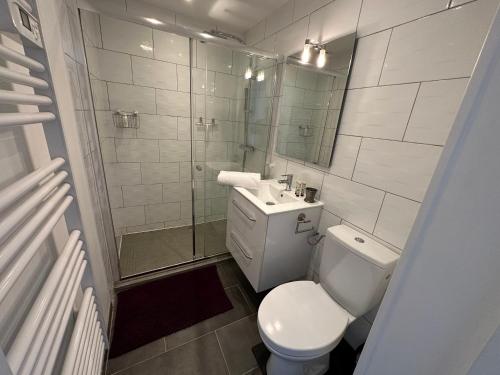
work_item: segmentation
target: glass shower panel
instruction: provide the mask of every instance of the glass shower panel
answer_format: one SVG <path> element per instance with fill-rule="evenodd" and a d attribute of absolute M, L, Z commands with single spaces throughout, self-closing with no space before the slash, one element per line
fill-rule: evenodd
<path fill-rule="evenodd" d="M 271 121 L 272 99 L 275 75 L 275 61 L 224 47 L 196 41 L 196 67 L 192 69 L 193 100 L 195 151 L 193 166 L 195 178 L 195 201 L 194 212 L 196 223 L 195 235 L 196 249 L 196 258 L 208 257 L 227 252 L 225 240 L 227 205 L 230 188 L 217 184 L 217 175 L 222 170 L 264 172 L 267 146 Z"/>

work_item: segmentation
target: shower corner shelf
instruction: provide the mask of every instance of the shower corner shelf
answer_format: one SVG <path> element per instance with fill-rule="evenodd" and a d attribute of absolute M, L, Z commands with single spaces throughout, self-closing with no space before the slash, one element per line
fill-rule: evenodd
<path fill-rule="evenodd" d="M 139 128 L 139 114 L 137 111 L 129 112 L 120 110 L 116 110 L 113 114 L 113 122 L 116 128 L 128 128 L 135 129 Z"/>

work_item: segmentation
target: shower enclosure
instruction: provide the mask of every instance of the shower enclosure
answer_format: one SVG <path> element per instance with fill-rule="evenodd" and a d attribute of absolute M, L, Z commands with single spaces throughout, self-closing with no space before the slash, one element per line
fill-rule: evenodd
<path fill-rule="evenodd" d="M 228 187 L 219 185 L 216 180 L 219 170 L 264 172 L 271 123 L 272 101 L 276 75 L 276 60 L 219 45 L 174 34 L 96 13 L 82 11 L 81 18 L 97 126 L 118 254 L 121 277 L 125 278 L 220 254 L 226 253 L 225 238 Z"/>

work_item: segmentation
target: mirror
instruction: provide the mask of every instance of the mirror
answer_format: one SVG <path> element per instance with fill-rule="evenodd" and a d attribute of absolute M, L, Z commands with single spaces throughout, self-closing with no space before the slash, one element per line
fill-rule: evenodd
<path fill-rule="evenodd" d="M 331 162 L 334 144 L 343 104 L 345 90 L 355 44 L 355 32 L 325 44 L 327 62 L 323 68 L 317 68 L 314 59 L 314 52 L 310 63 L 304 63 L 300 60 L 302 51 L 287 57 L 284 67 L 282 83 L 282 95 L 279 106 L 279 121 L 276 145 L 276 153 L 298 159 L 324 167 L 329 167 Z"/>

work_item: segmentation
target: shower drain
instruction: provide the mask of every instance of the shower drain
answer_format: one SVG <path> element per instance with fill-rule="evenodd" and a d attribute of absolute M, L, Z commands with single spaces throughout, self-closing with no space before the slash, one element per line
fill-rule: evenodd
<path fill-rule="evenodd" d="M 268 202 L 267 200 L 266 205 L 271 205 L 269 206 L 274 205 L 275 205 L 275 202 L 269 201 Z"/>

